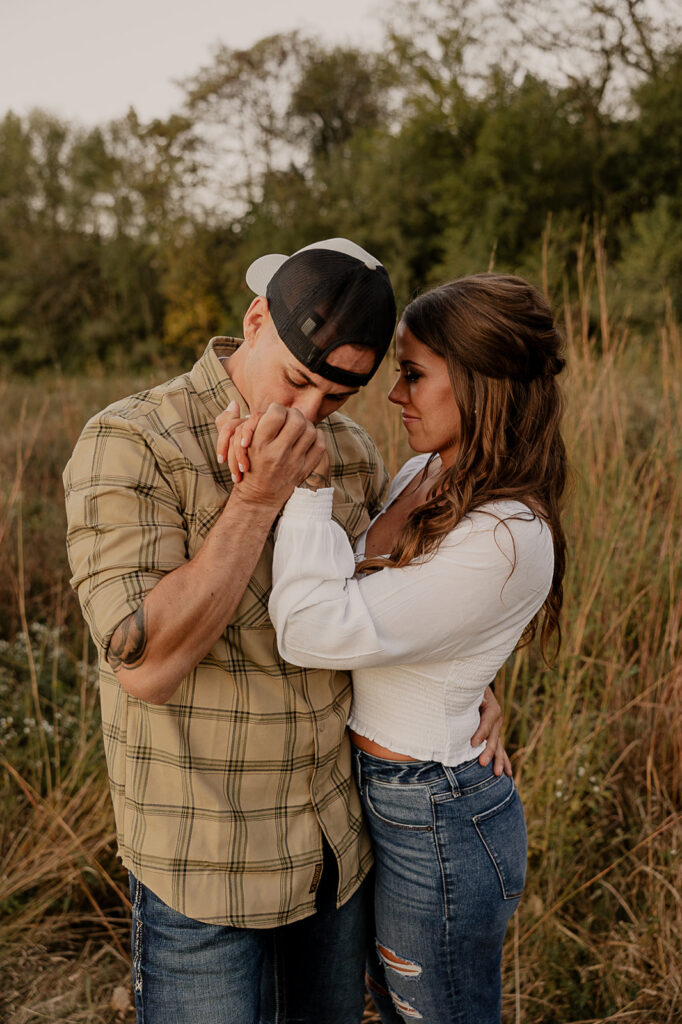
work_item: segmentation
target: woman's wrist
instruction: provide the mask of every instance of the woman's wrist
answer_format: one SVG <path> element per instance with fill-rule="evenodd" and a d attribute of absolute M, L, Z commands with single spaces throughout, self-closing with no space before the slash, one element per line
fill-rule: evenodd
<path fill-rule="evenodd" d="M 284 507 L 282 514 L 282 518 L 290 521 L 294 519 L 323 521 L 331 518 L 333 503 L 334 491 L 333 487 L 326 487 L 314 488 L 298 486 L 294 491 Z"/>

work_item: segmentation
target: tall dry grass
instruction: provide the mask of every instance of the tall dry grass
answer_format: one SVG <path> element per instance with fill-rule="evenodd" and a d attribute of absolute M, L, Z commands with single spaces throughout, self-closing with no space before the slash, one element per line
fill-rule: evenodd
<path fill-rule="evenodd" d="M 609 314 L 604 252 L 597 235 L 591 272 L 579 258 L 576 301 L 568 291 L 564 300 L 570 377 L 566 433 L 576 476 L 568 516 L 570 561 L 565 590 L 564 643 L 555 669 L 548 673 L 532 649 L 519 652 L 502 671 L 499 686 L 528 817 L 530 853 L 529 885 L 508 948 L 506 986 L 509 1020 L 529 1022 L 626 1021 L 644 1024 L 682 1019 L 682 820 L 680 816 L 682 723 L 682 668 L 679 655 L 682 548 L 680 493 L 682 354 L 679 331 L 669 312 L 655 344 L 642 345 L 629 337 L 627 323 L 614 322 Z"/>
<path fill-rule="evenodd" d="M 65 521 L 60 473 L 86 418 L 116 397 L 145 384 L 136 378 L 67 380 L 57 375 L 34 382 L 6 380 L 0 384 L 0 667 L 0 915 L 0 1019 L 17 1024 L 34 1020 L 100 1022 L 125 1018 L 110 1003 L 117 984 L 127 984 L 125 880 L 116 860 L 112 835 L 113 822 L 100 742 L 98 696 L 90 646 L 75 599 L 70 591 L 64 545 Z"/>
<path fill-rule="evenodd" d="M 504 1019 L 508 1024 L 669 1023 L 682 1019 L 682 819 L 681 815 L 682 675 L 680 668 L 680 484 L 682 353 L 679 331 L 670 314 L 655 339 L 639 340 L 611 312 L 602 239 L 598 236 L 578 253 L 577 269 L 557 299 L 564 309 L 569 367 L 566 433 L 574 469 L 573 491 L 567 514 L 570 560 L 565 592 L 563 648 L 555 666 L 547 670 L 534 647 L 518 652 L 499 675 L 496 689 L 505 709 L 507 735 L 528 818 L 530 856 L 527 892 L 509 932 L 504 961 Z M 2 788 L 0 899 L 4 1019 L 14 1024 L 32 1021 L 106 1022 L 133 1019 L 127 987 L 127 895 L 113 846 L 112 820 L 99 741 L 96 685 L 87 639 L 67 583 L 59 473 L 80 427 L 91 411 L 142 385 L 135 380 L 54 380 L 37 384 L 4 383 L 0 440 L 0 612 L 4 639 L 0 645 Z M 392 472 L 409 454 L 397 417 L 384 398 L 392 370 L 389 365 L 349 409 L 374 434 Z"/>

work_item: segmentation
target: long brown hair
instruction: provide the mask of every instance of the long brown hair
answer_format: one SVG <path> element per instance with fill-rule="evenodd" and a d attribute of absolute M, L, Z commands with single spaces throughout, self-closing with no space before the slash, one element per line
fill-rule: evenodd
<path fill-rule="evenodd" d="M 551 635 L 556 634 L 556 651 L 561 641 L 559 618 L 563 595 L 562 584 L 566 561 L 566 542 L 561 523 L 560 506 L 567 475 L 566 453 L 560 427 L 565 402 L 557 377 L 564 365 L 561 336 L 546 298 L 528 282 L 516 276 L 486 273 L 469 276 L 424 293 L 407 306 L 401 319 L 417 339 L 444 359 L 461 419 L 460 443 L 454 464 L 438 476 L 426 502 L 412 511 L 396 538 L 389 559 L 367 559 L 358 567 L 361 572 L 385 566 L 399 567 L 435 553 L 445 536 L 470 512 L 489 502 L 511 498 L 525 503 L 550 526 L 554 548 L 554 572 L 550 591 L 540 612 L 525 629 L 521 643 L 532 640 L 542 615 L 541 646 L 545 659 Z"/>

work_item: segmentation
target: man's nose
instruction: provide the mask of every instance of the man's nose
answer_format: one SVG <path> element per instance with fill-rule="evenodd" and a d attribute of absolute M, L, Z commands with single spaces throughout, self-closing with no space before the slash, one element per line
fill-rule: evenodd
<path fill-rule="evenodd" d="M 322 404 L 325 396 L 311 391 L 307 393 L 297 396 L 292 406 L 302 413 L 309 421 L 315 424 L 322 418 L 321 415 Z"/>

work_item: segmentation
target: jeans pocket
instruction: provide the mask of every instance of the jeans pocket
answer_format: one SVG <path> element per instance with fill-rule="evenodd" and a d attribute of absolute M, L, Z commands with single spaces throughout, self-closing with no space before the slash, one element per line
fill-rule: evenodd
<path fill-rule="evenodd" d="M 473 817 L 473 823 L 494 866 L 499 879 L 504 899 L 516 899 L 522 894 L 525 884 L 527 857 L 527 842 L 525 818 L 522 803 L 515 786 L 507 797 L 499 805 Z"/>
<path fill-rule="evenodd" d="M 432 803 L 427 786 L 387 784 L 368 780 L 365 784 L 362 796 L 367 815 L 393 827 L 411 832 L 433 832 L 433 818 Z"/>

